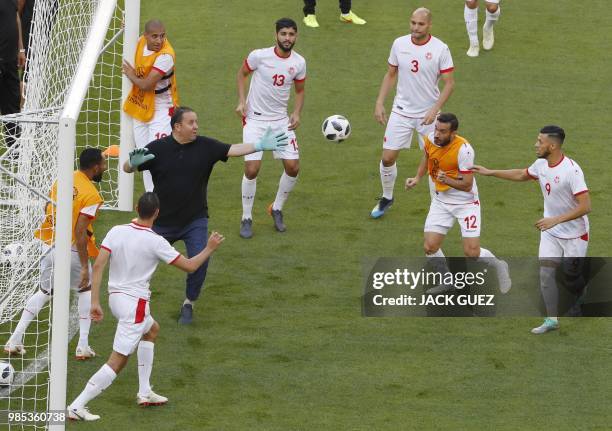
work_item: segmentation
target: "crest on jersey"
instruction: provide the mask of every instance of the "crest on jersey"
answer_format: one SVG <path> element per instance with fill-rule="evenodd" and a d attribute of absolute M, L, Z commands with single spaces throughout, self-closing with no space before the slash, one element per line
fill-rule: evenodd
<path fill-rule="evenodd" d="M 431 52 L 427 52 L 425 56 L 425 57 L 427 60 L 431 60 L 433 58 L 433 54 Z"/>
<path fill-rule="evenodd" d="M 288 73 L 289 71 L 290 76 L 291 75 L 295 74 L 295 69 L 294 67 L 290 67 Z"/>
<path fill-rule="evenodd" d="M 554 181 L 554 183 L 558 184 L 560 182 L 560 178 L 559 176 L 555 176 Z"/>

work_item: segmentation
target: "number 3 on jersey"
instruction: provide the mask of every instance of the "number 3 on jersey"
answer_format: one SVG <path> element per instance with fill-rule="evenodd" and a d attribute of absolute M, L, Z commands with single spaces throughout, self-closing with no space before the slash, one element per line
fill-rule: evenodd
<path fill-rule="evenodd" d="M 418 72 L 419 68 L 419 64 L 418 60 L 412 60 L 411 62 L 413 66 L 410 70 L 414 73 Z"/>
<path fill-rule="evenodd" d="M 273 85 L 276 86 L 283 86 L 284 84 L 285 79 L 285 75 L 279 74 L 275 74 L 273 77 Z"/>

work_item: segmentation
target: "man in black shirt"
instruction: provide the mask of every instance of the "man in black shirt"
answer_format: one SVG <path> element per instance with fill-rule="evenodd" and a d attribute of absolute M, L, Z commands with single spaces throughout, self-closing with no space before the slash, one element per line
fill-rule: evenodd
<path fill-rule="evenodd" d="M 131 151 L 129 160 L 122 166 L 125 172 L 149 170 L 152 176 L 155 191 L 160 201 L 160 213 L 153 227 L 154 231 L 168 240 L 171 244 L 178 240 L 183 240 L 187 250 L 188 257 L 192 257 L 205 248 L 208 235 L 207 185 L 214 165 L 217 161 L 227 161 L 228 157 L 236 157 L 264 150 L 271 151 L 283 149 L 287 144 L 287 134 L 280 132 L 273 132 L 270 128 L 258 142 L 229 145 L 208 137 L 197 135 L 198 128 L 197 115 L 192 109 L 185 107 L 176 109 L 171 119 L 172 135 L 151 142 L 144 148 Z M 186 298 L 182 306 L 179 323 L 186 324 L 192 322 L 193 302 L 198 298 L 205 279 L 208 261 L 195 272 L 187 276 L 186 289 Z"/>
<path fill-rule="evenodd" d="M 23 68 L 25 61 L 25 52 L 21 36 L 20 19 L 18 12 L 17 0 L 2 0 L 0 3 L 0 30 L 0 114 L 5 115 L 19 112 L 20 108 L 20 83 L 18 73 L 18 67 Z M 15 138 L 19 135 L 19 130 L 17 124 L 8 121 L 5 125 L 7 129 L 7 134 L 5 140 L 6 147 L 11 147 L 14 143 Z"/>

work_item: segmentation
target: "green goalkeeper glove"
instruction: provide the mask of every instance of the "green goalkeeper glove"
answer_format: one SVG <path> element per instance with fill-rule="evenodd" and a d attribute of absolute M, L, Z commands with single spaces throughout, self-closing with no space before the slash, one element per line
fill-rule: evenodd
<path fill-rule="evenodd" d="M 283 150 L 288 144 L 288 137 L 286 133 L 278 130 L 274 131 L 269 127 L 266 130 L 266 131 L 260 140 L 254 144 L 255 151 L 262 151 Z"/>
<path fill-rule="evenodd" d="M 129 165 L 132 169 L 136 169 L 139 166 L 146 162 L 155 158 L 155 154 L 147 154 L 149 149 L 145 148 L 137 148 L 130 152 L 128 161 Z"/>

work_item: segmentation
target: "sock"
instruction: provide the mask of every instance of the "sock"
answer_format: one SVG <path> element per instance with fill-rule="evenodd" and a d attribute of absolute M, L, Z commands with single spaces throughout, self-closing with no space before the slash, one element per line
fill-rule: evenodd
<path fill-rule="evenodd" d="M 151 391 L 150 378 L 154 356 L 154 343 L 149 341 L 140 341 L 138 347 L 137 353 L 138 363 L 139 389 L 139 395 L 148 395 Z"/>
<path fill-rule="evenodd" d="M 487 10 L 486 9 L 486 14 L 485 27 L 488 29 L 492 28 L 495 25 L 499 18 L 501 11 L 501 7 L 500 9 L 499 5 L 496 11 L 497 12 L 491 13 Z"/>
<path fill-rule="evenodd" d="M 397 167 L 396 163 L 389 167 L 385 167 L 381 160 L 379 169 L 383 192 L 383 197 L 389 200 L 393 198 L 393 194 L 394 186 L 397 175 Z"/>
<path fill-rule="evenodd" d="M 540 268 L 540 288 L 545 305 L 547 314 L 549 316 L 557 316 L 559 294 L 556 279 L 556 268 L 552 267 L 542 266 Z M 555 317 L 548 317 L 554 320 L 558 319 Z"/>
<path fill-rule="evenodd" d="M 479 46 L 478 35 L 478 8 L 470 9 L 466 4 L 464 7 L 464 17 L 467 31 L 471 46 Z"/>
<path fill-rule="evenodd" d="M 30 323 L 38 314 L 51 297 L 43 292 L 39 290 L 28 300 L 25 307 L 19 322 L 13 334 L 9 339 L 9 342 L 13 344 L 23 344 L 23 337 Z"/>
<path fill-rule="evenodd" d="M 146 192 L 152 192 L 154 188 L 154 184 L 153 182 L 151 173 L 147 170 L 146 170 L 144 171 L 143 172 L 143 182 L 144 188 Z"/>
<path fill-rule="evenodd" d="M 243 212 L 242 219 L 252 219 L 252 210 L 254 201 L 254 197 L 256 192 L 257 178 L 249 179 L 243 175 L 242 184 L 242 202 Z"/>
<path fill-rule="evenodd" d="M 482 247 L 480 249 L 479 261 L 480 260 L 486 263 L 491 266 L 496 267 L 500 263 L 499 259 L 497 259 L 495 255 L 487 249 L 486 249 Z"/>
<path fill-rule="evenodd" d="M 112 384 L 117 375 L 114 371 L 108 364 L 104 364 L 89 380 L 83 391 L 81 393 L 73 402 L 69 407 L 75 409 L 82 409 L 93 399 Z"/>
<path fill-rule="evenodd" d="M 297 181 L 298 176 L 292 177 L 288 175 L 284 171 L 279 181 L 279 185 L 277 193 L 275 200 L 273 204 L 273 210 L 282 210 L 283 206 L 287 199 L 289 194 L 293 189 Z"/>
<path fill-rule="evenodd" d="M 88 337 L 91 324 L 90 312 L 91 304 L 91 291 L 87 291 L 85 292 L 78 292 L 78 303 L 79 325 L 80 332 L 79 336 L 78 347 L 86 348 L 89 344 L 88 343 Z"/>
<path fill-rule="evenodd" d="M 444 253 L 439 248 L 435 253 L 431 254 L 426 254 L 428 261 L 437 273 L 444 274 L 450 271 L 447 264 Z"/>

